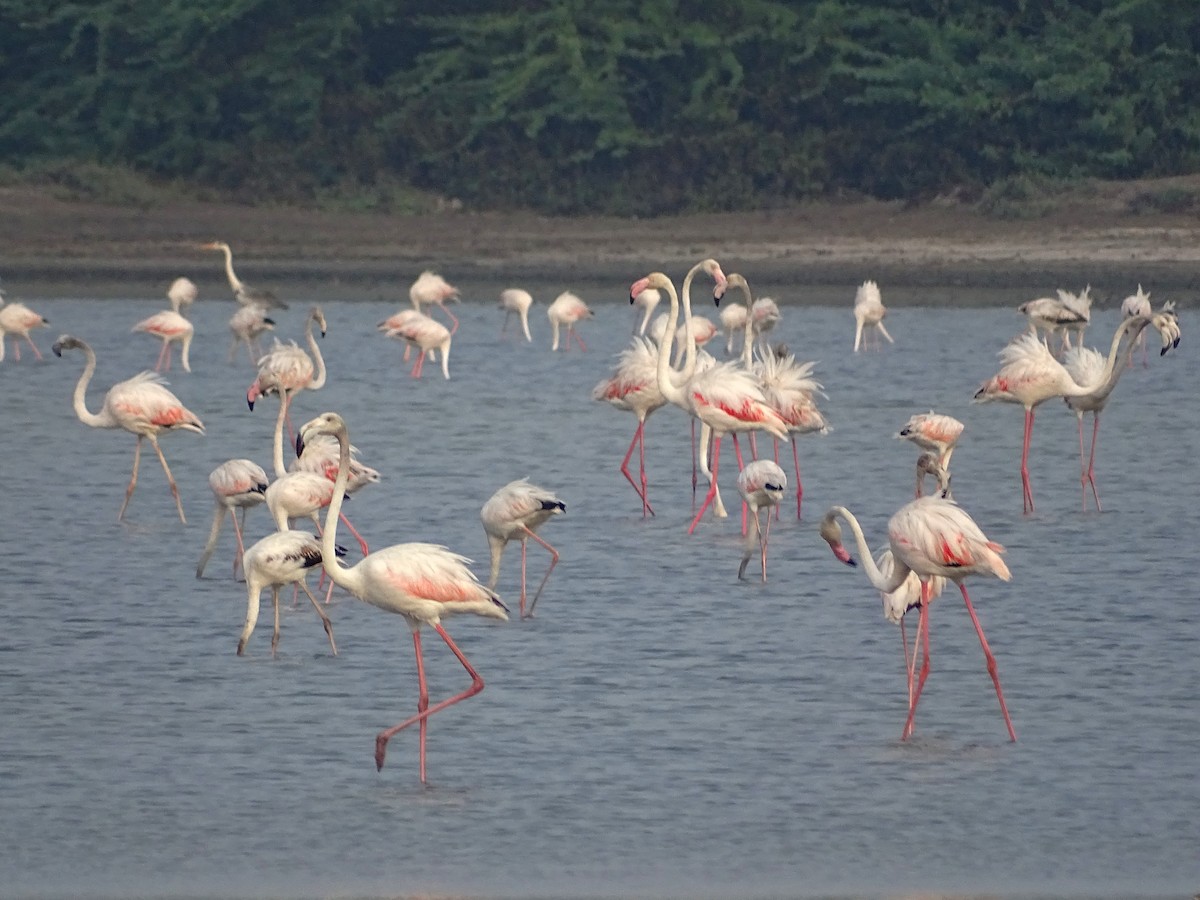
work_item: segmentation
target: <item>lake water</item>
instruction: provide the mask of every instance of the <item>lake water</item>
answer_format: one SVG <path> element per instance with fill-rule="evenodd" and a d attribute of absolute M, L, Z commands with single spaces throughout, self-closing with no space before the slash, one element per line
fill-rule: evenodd
<path fill-rule="evenodd" d="M 637 497 L 617 471 L 635 421 L 588 396 L 627 341 L 634 315 L 622 293 L 639 271 L 608 284 L 578 287 L 597 315 L 581 329 L 590 351 L 551 354 L 544 304 L 569 283 L 537 286 L 532 345 L 499 337 L 498 284 L 466 284 L 446 383 L 434 365 L 416 382 L 374 325 L 401 304 L 326 300 L 328 385 L 295 401 L 296 424 L 330 408 L 344 414 L 363 460 L 384 474 L 345 510 L 373 546 L 427 539 L 471 556 L 486 577 L 487 546 L 477 513 L 494 489 L 522 475 L 558 492 L 568 511 L 540 531 L 562 554 L 532 622 L 450 618 L 446 626 L 488 684 L 485 691 L 432 719 L 428 787 L 418 781 L 416 730 L 394 737 L 383 772 L 373 767 L 373 735 L 415 710 L 413 645 L 404 621 L 337 592 L 330 607 L 340 654 L 333 658 L 311 607 L 286 605 L 279 656 L 271 659 L 269 598 L 245 658 L 234 653 L 247 597 L 230 576 L 231 530 L 201 581 L 193 573 L 212 516 L 207 474 L 227 457 L 250 456 L 269 469 L 274 400 L 247 411 L 248 361 L 227 365 L 227 294 L 210 292 L 194 306 L 193 374 L 171 372 L 171 388 L 206 422 L 208 435 L 168 435 L 161 444 L 178 480 L 190 524 L 180 525 L 154 454 L 147 452 L 125 525 L 115 522 L 132 459 L 133 437 L 83 426 L 70 408 L 83 357 L 54 358 L 48 347 L 62 331 L 90 340 L 100 357 L 88 404 L 95 410 L 108 386 L 153 363 L 158 344 L 129 331 L 158 301 L 31 300 L 53 324 L 35 337 L 47 361 L 0 362 L 0 454 L 6 469 L 0 681 L 0 888 L 2 895 L 363 896 L 462 893 L 485 896 L 902 896 L 927 891 L 1069 896 L 1189 896 L 1200 888 L 1200 671 L 1194 563 L 1200 430 L 1194 408 L 1198 370 L 1189 329 L 1177 352 L 1126 372 L 1104 417 L 1096 470 L 1105 512 L 1081 512 L 1075 416 L 1055 401 L 1040 409 L 1030 454 L 1036 515 L 1020 512 L 1021 408 L 968 402 L 1024 320 L 1013 310 L 1026 296 L 939 295 L 894 308 L 887 321 L 896 346 L 853 355 L 852 292 L 778 290 L 785 316 L 776 333 L 803 359 L 816 359 L 833 433 L 801 439 L 805 518 L 785 514 L 772 530 L 768 584 L 736 580 L 741 541 L 736 515 L 685 532 L 692 510 L 687 420 L 672 408 L 649 419 L 647 459 L 657 517 L 643 522 Z M 862 572 L 837 564 L 815 528 L 832 503 L 853 509 L 878 547 L 889 515 L 911 497 L 916 448 L 891 437 L 912 413 L 932 409 L 959 417 L 967 427 L 953 460 L 955 497 L 1006 551 L 1013 580 L 968 583 L 996 658 L 1019 743 L 1009 744 L 973 629 L 956 591 L 932 608 L 932 670 L 912 741 L 898 741 L 906 710 L 900 641 Z M 432 631 L 424 643 L 433 700 L 464 689 L 467 676 Z M 1106 350 L 1120 313 L 1098 308 L 1087 341 Z M 498 590 L 516 607 L 520 553 L 510 546 Z M 305 304 L 278 314 L 279 336 L 301 338 Z M 725 452 L 721 484 L 735 510 L 733 455 Z M 252 541 L 268 531 L 261 508 L 247 517 Z M 541 577 L 546 554 L 530 544 L 531 578 Z"/>

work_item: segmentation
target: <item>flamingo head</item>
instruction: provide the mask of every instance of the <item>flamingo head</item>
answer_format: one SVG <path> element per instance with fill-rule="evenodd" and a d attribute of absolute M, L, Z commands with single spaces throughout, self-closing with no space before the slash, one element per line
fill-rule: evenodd
<path fill-rule="evenodd" d="M 834 514 L 831 510 L 822 520 L 819 531 L 820 535 L 829 545 L 836 558 L 847 565 L 856 566 L 856 562 L 850 555 L 843 545 L 841 528 Z"/>
<path fill-rule="evenodd" d="M 52 350 L 56 356 L 61 358 L 63 349 L 78 349 L 86 346 L 81 340 L 68 334 L 62 334 L 52 346 Z"/>
<path fill-rule="evenodd" d="M 341 416 L 333 412 L 326 412 L 308 421 L 299 429 L 296 439 L 296 452 L 298 457 L 302 456 L 305 443 L 312 440 L 315 436 L 324 434 L 333 435 L 341 440 L 348 437 L 347 425 Z"/>
<path fill-rule="evenodd" d="M 317 323 L 322 337 L 326 335 L 327 325 L 321 306 L 314 305 L 310 311 L 310 318 Z"/>
<path fill-rule="evenodd" d="M 229 245 L 227 243 L 219 241 L 212 241 L 199 245 L 199 249 L 206 250 L 224 251 L 229 249 Z"/>

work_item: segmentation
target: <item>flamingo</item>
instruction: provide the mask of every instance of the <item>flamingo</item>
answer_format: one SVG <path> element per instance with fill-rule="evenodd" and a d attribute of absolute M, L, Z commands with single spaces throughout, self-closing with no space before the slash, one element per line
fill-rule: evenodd
<path fill-rule="evenodd" d="M 784 440 L 788 439 L 786 423 L 765 401 L 761 390 L 750 374 L 729 363 L 718 364 L 703 372 L 698 372 L 681 388 L 670 376 L 669 359 L 679 312 L 679 299 L 672 282 L 662 272 L 654 272 L 631 285 L 630 296 L 634 297 L 648 286 L 666 290 L 672 304 L 666 339 L 660 347 L 657 373 L 660 390 L 667 399 L 681 405 L 686 403 L 692 414 L 712 430 L 714 441 L 709 491 L 688 530 L 691 534 L 716 495 L 721 437 L 727 432 L 735 434 L 740 431 L 765 430 Z M 718 286 L 726 281 L 718 265 L 716 271 Z M 740 467 L 744 464 L 735 440 L 735 449 Z"/>
<path fill-rule="evenodd" d="M 200 245 L 200 249 L 219 251 L 224 254 L 226 274 L 231 288 L 237 301 L 242 304 L 258 306 L 264 309 L 287 309 L 288 305 L 280 299 L 273 291 L 262 289 L 254 288 L 240 281 L 234 271 L 232 263 L 232 252 L 228 243 L 220 241 L 214 241 Z"/>
<path fill-rule="evenodd" d="M 763 297 L 755 300 L 750 304 L 747 322 L 747 335 L 753 335 L 755 340 L 761 339 L 765 347 L 766 335 L 776 327 L 781 320 L 782 315 L 776 301 L 768 297 Z"/>
<path fill-rule="evenodd" d="M 528 321 L 528 312 L 533 302 L 532 294 L 522 289 L 510 288 L 502 291 L 500 296 L 499 307 L 505 311 L 505 316 L 501 331 L 502 336 L 506 332 L 510 317 L 515 313 L 518 317 L 527 342 L 532 341 Z"/>
<path fill-rule="evenodd" d="M 747 324 L 749 320 L 747 308 L 743 304 L 733 303 L 721 305 L 719 316 L 722 328 L 726 335 L 726 353 L 731 356 L 734 351 L 734 345 L 736 334 L 740 331 L 743 335 L 743 341 L 748 340 Z"/>
<path fill-rule="evenodd" d="M 47 319 L 32 310 L 23 303 L 17 302 L 5 303 L 2 290 L 0 293 L 0 362 L 4 359 L 5 352 L 4 348 L 7 335 L 12 334 L 15 360 L 20 362 L 20 338 L 24 337 L 33 351 L 37 360 L 42 361 L 41 354 L 29 333 L 33 328 L 46 327 L 49 323 Z"/>
<path fill-rule="evenodd" d="M 655 309 L 661 301 L 661 292 L 654 290 L 647 290 L 634 299 L 633 305 L 640 308 L 642 312 L 639 320 L 635 318 L 634 335 L 645 336 L 647 328 Z"/>
<path fill-rule="evenodd" d="M 422 312 L 422 305 L 437 305 L 449 318 L 453 324 L 449 330 L 451 334 L 455 333 L 460 323 L 446 306 L 447 301 L 459 301 L 459 290 L 447 282 L 439 275 L 431 271 L 423 271 L 410 287 L 409 294 L 414 307 L 418 312 Z"/>
<path fill-rule="evenodd" d="M 229 329 L 232 335 L 228 358 L 228 362 L 234 362 L 238 345 L 245 344 L 251 364 L 255 364 L 262 355 L 258 339 L 265 331 L 274 329 L 275 321 L 267 316 L 265 308 L 255 305 L 239 306 L 229 320 Z"/>
<path fill-rule="evenodd" d="M 644 431 L 645 423 L 650 414 L 668 403 L 657 384 L 657 351 L 651 341 L 635 335 L 630 346 L 621 352 L 615 371 L 596 385 L 591 394 L 593 400 L 604 401 L 618 409 L 632 411 L 637 418 L 638 424 L 620 467 L 621 472 L 634 488 L 642 501 L 643 517 L 655 514 L 648 500 L 648 482 L 645 466 Z M 639 467 L 640 483 L 634 480 L 629 469 L 629 462 L 636 445 L 639 450 Z"/>
<path fill-rule="evenodd" d="M 1094 476 L 1094 465 L 1100 414 L 1106 406 L 1122 372 L 1131 362 L 1137 343 L 1144 340 L 1146 325 L 1157 319 L 1164 322 L 1162 328 L 1165 333 L 1172 325 L 1177 329 L 1177 322 L 1171 312 L 1168 316 L 1137 316 L 1125 318 L 1115 334 L 1107 363 L 1098 351 L 1078 345 L 1067 350 L 1062 363 L 1075 382 L 1088 392 L 1080 395 L 1064 397 L 1065 404 L 1076 413 L 1079 436 L 1082 502 L 1084 513 L 1087 507 L 1087 489 L 1090 484 L 1097 511 L 1102 511 Z M 1083 415 L 1089 411 L 1093 414 L 1093 431 L 1086 465 L 1084 459 Z M 1135 331 L 1126 348 L 1123 361 L 1118 363 L 1115 359 L 1121 338 L 1126 330 Z M 1175 334 L 1164 337 L 1164 352 L 1178 342 Z"/>
<path fill-rule="evenodd" d="M 1150 299 L 1150 294 L 1144 291 L 1139 283 L 1136 294 L 1130 295 L 1124 298 L 1121 305 L 1121 313 L 1123 318 L 1130 318 L 1136 316 L 1150 316 L 1154 312 Z M 1142 348 L 1143 367 L 1147 367 L 1145 332 L 1138 335 L 1136 343 Z"/>
<path fill-rule="evenodd" d="M 453 331 L 425 314 L 419 313 L 407 318 L 403 325 L 387 331 L 385 336 L 404 341 L 408 345 L 417 347 L 420 351 L 411 371 L 411 378 L 420 378 L 423 370 L 423 364 L 427 355 L 435 351 L 440 351 L 441 366 L 445 380 L 449 380 L 448 360 L 452 339 Z"/>
<path fill-rule="evenodd" d="M 742 580 L 755 545 L 759 547 L 761 562 L 761 581 L 767 582 L 766 561 L 771 515 L 768 510 L 765 528 L 760 521 L 760 510 L 764 507 L 771 508 L 780 505 L 787 486 L 787 476 L 778 464 L 770 460 L 762 459 L 750 462 L 739 473 L 737 484 L 739 494 L 750 509 L 752 526 L 749 531 L 744 553 L 738 569 L 738 578 Z"/>
<path fill-rule="evenodd" d="M 334 583 L 377 608 L 402 615 L 412 630 L 419 686 L 418 712 L 376 735 L 375 763 L 380 770 L 384 764 L 387 744 L 393 735 L 415 723 L 419 724 L 420 779 L 426 783 L 426 737 L 428 717 L 484 690 L 483 680 L 446 631 L 440 620 L 449 615 L 468 613 L 507 621 L 507 608 L 496 594 L 482 585 L 468 567 L 469 560 L 438 545 L 423 543 L 397 544 L 372 553 L 350 568 L 341 566 L 335 558 L 336 525 L 349 475 L 350 445 L 347 425 L 340 416 L 329 411 L 303 425 L 298 436 L 298 449 L 315 434 L 333 434 L 340 444 L 339 467 L 333 500 L 327 510 L 322 542 L 323 567 Z M 430 706 L 424 668 L 420 630 L 425 624 L 434 629 L 466 670 L 472 683 L 466 690 Z"/>
<path fill-rule="evenodd" d="M 709 319 L 701 315 L 693 314 L 690 319 L 676 329 L 675 338 L 678 344 L 672 364 L 673 368 L 679 368 L 688 346 L 694 343 L 695 348 L 701 348 L 714 338 L 719 332 L 717 326 Z"/>
<path fill-rule="evenodd" d="M 534 608 L 559 558 L 558 550 L 536 534 L 536 530 L 553 516 L 565 514 L 566 504 L 549 491 L 529 483 L 527 477 L 510 483 L 497 490 L 481 509 L 481 520 L 488 540 L 491 564 L 487 588 L 493 591 L 499 578 L 501 559 L 504 548 L 510 540 L 519 539 L 521 543 L 521 578 L 520 615 L 521 619 L 534 616 Z M 544 547 L 551 555 L 551 562 L 526 612 L 526 557 L 527 541 L 531 538 Z"/>
<path fill-rule="evenodd" d="M 192 303 L 197 295 L 197 287 L 187 278 L 177 278 L 168 291 L 171 309 L 159 312 L 138 322 L 131 331 L 151 334 L 163 341 L 154 369 L 170 371 L 172 344 L 179 343 L 181 347 L 181 365 L 185 372 L 190 372 L 189 352 L 194 333 L 194 326 L 180 311 Z"/>
<path fill-rule="evenodd" d="M 146 371 L 113 385 L 107 393 L 99 413 L 90 413 L 85 404 L 86 389 L 96 369 L 96 354 L 85 341 L 63 333 L 51 348 L 60 359 L 64 350 L 81 349 L 87 362 L 75 389 L 73 399 L 74 409 L 81 422 L 94 428 L 123 428 L 137 437 L 131 478 L 117 519 L 122 522 L 125 511 L 136 485 L 143 437 L 148 439 L 159 459 L 169 484 L 182 523 L 187 524 L 178 489 L 158 442 L 159 433 L 180 429 L 205 434 L 204 425 L 196 415 L 182 405 L 178 398 L 164 386 L 165 382 L 155 373 Z"/>
<path fill-rule="evenodd" d="M 912 416 L 893 437 L 900 439 L 907 439 L 922 449 L 935 453 L 941 466 L 948 467 L 950 458 L 965 427 L 962 422 L 953 417 L 931 411 L 924 413 L 919 413 Z"/>
<path fill-rule="evenodd" d="M 566 325 L 566 335 L 564 351 L 569 351 L 572 336 L 578 343 L 581 351 L 586 351 L 586 346 L 576 330 L 576 324 L 582 320 L 594 316 L 584 301 L 571 292 L 564 291 L 548 307 L 547 314 L 552 326 L 552 351 L 557 351 L 559 347 L 560 326 Z"/>
<path fill-rule="evenodd" d="M 333 655 L 338 655 L 331 622 L 307 584 L 308 570 L 322 565 L 322 547 L 317 538 L 308 533 L 296 531 L 278 531 L 263 538 L 246 550 L 244 556 L 247 590 L 247 612 L 237 647 L 237 655 L 241 657 L 257 622 L 262 589 L 271 587 L 274 612 L 274 627 L 271 647 L 272 657 L 276 655 L 280 634 L 279 595 L 280 588 L 289 584 L 296 585 L 306 593 L 322 621 Z M 334 548 L 335 553 L 342 548 Z"/>
<path fill-rule="evenodd" d="M 1028 457 L 1036 407 L 1052 397 L 1084 397 L 1107 396 L 1115 386 L 1121 374 L 1116 361 L 1120 341 L 1127 333 L 1132 341 L 1148 325 L 1162 321 L 1160 328 L 1168 327 L 1165 320 L 1138 317 L 1125 320 L 1116 330 L 1108 359 L 1101 373 L 1101 381 L 1087 386 L 1079 385 L 1064 366 L 1053 355 L 1044 341 L 1032 333 L 1021 334 L 1000 351 L 1002 366 L 997 374 L 983 383 L 974 396 L 974 402 L 981 403 L 994 401 L 1018 403 L 1025 407 L 1025 423 L 1021 462 L 1024 513 L 1032 513 L 1034 508 L 1028 469 Z"/>
<path fill-rule="evenodd" d="M 857 289 L 853 312 L 856 322 L 856 328 L 854 344 L 854 352 L 858 352 L 861 346 L 866 349 L 868 341 L 863 340 L 865 329 L 873 329 L 884 337 L 890 343 L 895 343 L 882 322 L 887 312 L 882 302 L 880 291 L 876 282 L 868 279 Z M 876 335 L 876 347 L 880 346 Z"/>
<path fill-rule="evenodd" d="M 850 565 L 857 565 L 843 545 L 838 518 L 847 523 L 854 534 L 865 573 L 878 591 L 888 594 L 898 590 L 913 572 L 921 581 L 921 601 L 916 642 L 922 645 L 923 654 L 922 667 L 910 700 L 908 713 L 901 739 L 911 736 L 916 709 L 930 668 L 928 615 L 932 596 L 930 579 L 940 576 L 958 585 L 984 653 L 1010 739 L 1015 742 L 1016 736 L 1001 688 L 996 663 L 964 583 L 966 578 L 975 575 L 1010 580 L 1012 576 L 1002 557 L 1003 546 L 988 539 L 970 516 L 953 501 L 939 497 L 922 497 L 903 505 L 888 521 L 889 546 L 893 557 L 894 567 L 890 577 L 886 577 L 875 564 L 858 521 L 850 511 L 840 506 L 830 507 L 820 524 L 820 535 L 828 543 L 836 558 Z"/>
<path fill-rule="evenodd" d="M 1051 335 L 1058 334 L 1063 348 L 1069 346 L 1068 326 L 1077 325 L 1084 321 L 1082 313 L 1069 300 L 1073 296 L 1063 289 L 1057 289 L 1057 297 L 1042 297 L 1021 304 L 1017 310 L 1028 318 L 1030 334 L 1037 335 L 1040 328 L 1048 342 Z"/>
<path fill-rule="evenodd" d="M 208 481 L 215 498 L 213 521 L 207 541 L 196 569 L 196 577 L 201 579 L 205 568 L 214 551 L 227 513 L 233 522 L 238 548 L 233 564 L 233 573 L 235 578 L 245 552 L 243 537 L 245 511 L 264 502 L 269 479 L 262 467 L 248 459 L 236 458 L 222 463 L 210 473 Z M 238 511 L 242 520 L 239 525 Z"/>
<path fill-rule="evenodd" d="M 336 441 L 328 436 L 315 437 L 304 445 L 304 453 L 289 464 L 287 473 L 300 472 L 308 472 L 323 476 L 331 483 L 335 482 L 338 462 L 338 449 Z M 368 484 L 379 483 L 381 476 L 379 471 L 360 462 L 356 457 L 357 449 L 351 446 L 350 473 L 346 490 L 347 497 L 354 495 Z M 366 541 L 343 513 L 340 519 L 358 541 L 364 556 L 370 552 Z M 279 434 L 281 444 L 281 430 Z"/>
<path fill-rule="evenodd" d="M 278 393 L 286 416 L 295 393 L 304 390 L 319 390 L 325 385 L 327 373 L 324 361 L 313 332 L 314 324 L 318 325 L 323 338 L 326 332 L 327 324 L 321 308 L 315 305 L 311 308 L 306 325 L 306 339 L 311 351 L 311 357 L 293 341 L 286 345 L 276 339 L 273 349 L 258 361 L 258 372 L 247 392 L 248 409 L 253 410 L 256 399 L 265 394 Z"/>
<path fill-rule="evenodd" d="M 951 477 L 948 470 L 941 463 L 936 453 L 926 451 L 919 456 L 916 463 L 916 484 L 915 497 L 920 499 L 924 494 L 924 480 L 927 475 L 934 477 L 937 484 L 937 494 L 945 498 L 949 498 Z"/>

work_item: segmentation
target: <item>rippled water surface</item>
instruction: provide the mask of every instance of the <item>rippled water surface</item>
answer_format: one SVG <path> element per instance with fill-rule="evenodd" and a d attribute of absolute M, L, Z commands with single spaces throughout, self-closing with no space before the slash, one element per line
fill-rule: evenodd
<path fill-rule="evenodd" d="M 286 603 L 279 658 L 271 659 L 269 603 L 245 658 L 233 654 L 247 597 L 230 576 L 231 532 L 201 581 L 193 573 L 212 513 L 207 473 L 226 458 L 248 455 L 269 468 L 274 400 L 247 411 L 248 361 L 227 365 L 226 295 L 196 303 L 192 374 L 171 373 L 171 388 L 206 422 L 208 435 L 170 434 L 161 443 L 178 479 L 190 524 L 180 525 L 155 458 L 148 452 L 125 525 L 115 522 L 132 457 L 133 437 L 84 427 L 70 409 L 81 355 L 55 359 L 47 348 L 61 331 L 89 339 L 100 356 L 89 404 L 96 409 L 107 386 L 154 362 L 156 343 L 129 331 L 158 301 L 31 301 L 53 324 L 36 338 L 47 360 L 0 363 L 0 448 L 5 469 L 0 668 L 0 890 L 3 894 L 382 895 L 450 891 L 486 895 L 901 894 L 925 890 L 1007 893 L 1189 895 L 1200 887 L 1197 529 L 1197 366 L 1187 319 L 1180 350 L 1127 372 L 1104 416 L 1097 467 L 1104 513 L 1081 513 L 1075 418 L 1058 402 L 1040 409 L 1031 453 L 1036 515 L 1020 513 L 1021 409 L 968 403 L 1021 323 L 1014 297 L 971 309 L 969 296 L 892 309 L 893 348 L 853 355 L 850 299 L 831 292 L 788 306 L 776 335 L 817 366 L 834 432 L 801 439 L 805 518 L 785 513 L 772 532 L 769 583 L 736 580 L 741 540 L 736 515 L 685 533 L 692 507 L 686 419 L 671 408 L 650 418 L 647 457 L 657 517 L 643 522 L 637 497 L 617 471 L 635 422 L 588 396 L 627 341 L 633 316 L 618 284 L 577 288 L 597 311 L 582 331 L 589 352 L 550 353 L 544 302 L 568 284 L 539 287 L 532 345 L 499 337 L 498 284 L 466 284 L 447 382 L 430 366 L 421 382 L 408 378 L 399 347 L 373 330 L 398 304 L 325 300 L 329 385 L 295 401 L 297 423 L 330 408 L 344 414 L 362 458 L 385 476 L 353 498 L 346 511 L 373 545 L 428 539 L 487 563 L 478 509 L 497 487 L 522 475 L 557 491 L 569 509 L 541 532 L 562 554 L 532 622 L 448 619 L 447 628 L 487 682 L 486 691 L 432 719 L 427 788 L 418 781 L 415 732 L 395 737 L 382 773 L 372 763 L 374 733 L 412 713 L 417 699 L 412 643 L 404 621 L 337 592 L 330 607 L 341 655 L 333 658 L 312 609 Z M 953 463 L 956 498 L 1006 551 L 1014 579 L 971 582 L 1020 740 L 1009 744 L 973 629 L 957 593 L 933 606 L 933 668 L 912 741 L 898 741 L 906 707 L 900 641 L 863 574 L 836 563 L 815 528 L 833 502 L 852 508 L 878 547 L 889 515 L 911 497 L 915 448 L 891 437 L 910 414 L 934 407 L 967 423 Z M 424 641 L 433 699 L 463 690 L 468 678 L 433 632 Z M 510 546 L 498 590 L 516 604 L 520 550 Z M 1106 349 L 1119 313 L 1097 309 L 1088 341 Z M 303 303 L 278 315 L 280 336 L 301 337 Z M 251 512 L 251 538 L 267 533 L 266 511 Z M 720 481 L 735 500 L 732 453 Z M 533 577 L 545 567 L 545 552 L 530 545 Z"/>

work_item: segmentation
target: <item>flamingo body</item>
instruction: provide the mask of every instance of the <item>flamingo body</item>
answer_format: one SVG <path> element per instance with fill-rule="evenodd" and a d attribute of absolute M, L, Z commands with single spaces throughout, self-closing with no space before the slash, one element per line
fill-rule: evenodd
<path fill-rule="evenodd" d="M 778 464 L 771 460 L 761 459 L 748 463 L 739 473 L 737 487 L 740 495 L 749 508 L 752 526 L 748 532 L 745 551 L 739 565 L 738 578 L 742 579 L 755 545 L 759 547 L 761 562 L 761 581 L 767 582 L 766 561 L 771 515 L 769 510 L 780 505 L 787 487 L 787 475 Z M 761 511 L 765 506 L 768 510 L 765 529 L 761 521 Z"/>
<path fill-rule="evenodd" d="M 501 331 L 502 335 L 506 331 L 510 317 L 515 314 L 518 318 L 527 343 L 532 341 L 528 321 L 528 312 L 533 303 L 533 297 L 529 292 L 522 289 L 511 288 L 502 290 L 499 301 L 499 307 L 504 310 L 505 316 Z"/>
<path fill-rule="evenodd" d="M 47 319 L 35 312 L 23 303 L 17 302 L 5 303 L 0 292 L 0 361 L 3 361 L 5 354 L 5 343 L 8 335 L 13 335 L 14 358 L 20 362 L 20 339 L 24 338 L 39 361 L 43 358 L 30 335 L 30 331 L 37 328 L 46 327 L 49 323 Z"/>
<path fill-rule="evenodd" d="M 208 479 L 215 501 L 213 522 L 207 542 L 196 569 L 196 577 L 201 578 L 208 561 L 214 551 L 226 514 L 233 520 L 238 548 L 233 565 L 233 570 L 235 577 L 244 553 L 243 527 L 245 511 L 264 502 L 269 480 L 263 468 L 249 459 L 237 458 L 222 463 L 211 472 Z M 238 518 L 239 511 L 242 517 L 241 524 Z"/>
<path fill-rule="evenodd" d="M 576 327 L 582 320 L 592 317 L 593 313 L 582 299 L 570 292 L 563 292 L 547 307 L 547 313 L 552 329 L 552 352 L 559 349 L 561 327 L 566 326 L 564 350 L 569 350 L 572 337 L 578 342 L 580 350 L 586 350 L 586 346 L 577 333 Z"/>
<path fill-rule="evenodd" d="M 865 350 L 872 332 L 876 335 L 876 345 L 880 346 L 877 335 L 882 335 L 890 344 L 895 342 L 882 323 L 888 311 L 882 302 L 880 289 L 875 281 L 867 280 L 857 289 L 853 311 L 856 322 L 856 328 L 854 344 L 854 352 L 859 352 L 860 346 Z"/>
<path fill-rule="evenodd" d="M 337 654 L 331 621 L 307 586 L 307 575 L 310 570 L 323 564 L 322 549 L 317 538 L 308 533 L 296 531 L 279 531 L 263 538 L 246 550 L 244 556 L 247 590 L 247 611 L 237 647 L 237 656 L 243 655 L 258 619 L 261 594 L 266 587 L 271 587 L 274 612 L 274 628 L 271 647 L 272 655 L 276 653 L 280 637 L 279 592 L 281 587 L 294 584 L 305 591 L 322 621 L 333 655 Z"/>
<path fill-rule="evenodd" d="M 520 479 L 509 483 L 496 491 L 481 509 L 481 519 L 489 544 L 491 563 L 488 589 L 493 591 L 498 581 L 503 551 L 508 542 L 515 539 L 521 542 L 522 557 L 520 614 L 523 619 L 534 614 L 534 608 L 549 577 L 559 558 L 557 550 L 536 534 L 537 529 L 554 516 L 566 513 L 565 503 L 548 490 L 529 483 L 528 479 Z M 551 562 L 526 612 L 526 544 L 531 537 L 551 554 Z"/>

